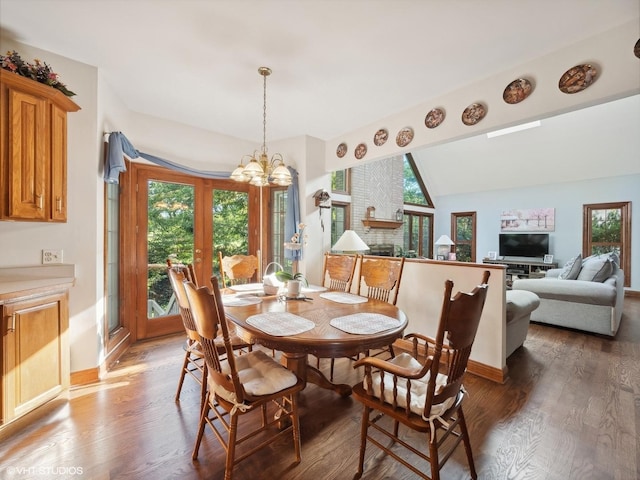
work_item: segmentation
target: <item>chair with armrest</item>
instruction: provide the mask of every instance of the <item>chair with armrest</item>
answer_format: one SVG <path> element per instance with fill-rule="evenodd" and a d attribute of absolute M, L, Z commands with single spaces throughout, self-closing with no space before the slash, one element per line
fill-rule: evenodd
<path fill-rule="evenodd" d="M 354 368 L 364 367 L 364 380 L 353 387 L 353 397 L 363 404 L 360 451 L 358 471 L 355 478 L 360 478 L 364 469 L 364 457 L 368 440 L 421 478 L 439 480 L 440 470 L 460 443 L 463 442 L 472 479 L 477 479 L 467 427 L 462 408 L 463 400 L 466 394 L 462 383 L 486 298 L 489 271 L 485 271 L 482 277 L 482 283 L 469 293 L 458 292 L 452 299 L 453 281 L 446 280 L 441 315 L 435 340 L 417 333 L 406 335 L 401 343 L 408 344 L 410 353 L 404 352 L 388 361 L 372 357 L 363 358 L 355 363 Z M 413 452 L 416 456 L 429 462 L 431 471 L 429 476 L 383 443 L 385 437 Z M 428 451 L 399 438 L 399 424 L 424 434 L 428 444 Z"/>
<path fill-rule="evenodd" d="M 210 427 L 226 452 L 224 480 L 231 480 L 234 466 L 258 450 L 277 441 L 281 441 L 284 436 L 292 434 L 297 465 L 301 460 L 301 448 L 297 398 L 298 394 L 304 387 L 304 381 L 259 349 L 237 357 L 231 344 L 230 333 L 222 302 L 218 280 L 213 278 L 213 294 L 205 287 L 196 288 L 192 283 L 186 283 L 185 287 L 200 340 L 208 369 L 209 392 L 200 417 L 199 427 L 192 458 L 196 461 L 206 425 Z M 260 411 L 261 422 L 242 422 L 242 430 L 238 429 L 239 417 Z M 222 357 L 216 344 L 216 339 L 221 335 L 228 355 Z M 277 410 L 278 416 L 268 419 L 268 405 L 273 405 Z M 240 456 L 236 456 L 236 447 L 243 444 L 247 447 Z M 251 440 L 248 445 L 243 442 Z"/>
<path fill-rule="evenodd" d="M 218 254 L 219 258 L 220 277 L 223 288 L 230 285 L 234 285 L 250 283 L 259 267 L 258 262 L 258 258 L 254 255 L 242 255 L 224 256 L 220 250 Z"/>

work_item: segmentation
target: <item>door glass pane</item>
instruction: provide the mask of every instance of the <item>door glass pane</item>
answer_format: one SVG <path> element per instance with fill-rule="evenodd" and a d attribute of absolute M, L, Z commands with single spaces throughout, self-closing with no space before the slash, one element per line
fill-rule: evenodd
<path fill-rule="evenodd" d="M 430 240 L 432 237 L 431 233 L 432 229 L 432 216 L 423 216 L 422 219 L 422 243 L 420 253 L 421 256 L 428 258 L 433 258 L 430 244 Z"/>
<path fill-rule="evenodd" d="M 147 230 L 148 254 L 147 301 L 147 318 L 155 318 L 178 313 L 178 307 L 166 271 L 168 258 L 175 264 L 185 264 L 193 262 L 194 228 L 194 187 L 190 185 L 148 180 L 148 226 Z"/>
<path fill-rule="evenodd" d="M 108 338 L 121 327 L 119 312 L 119 237 L 120 233 L 119 226 L 119 184 L 106 184 L 106 216 L 105 220 L 106 236 L 106 266 L 105 270 L 106 280 L 105 306 L 106 328 L 106 334 Z"/>
<path fill-rule="evenodd" d="M 271 253 L 270 260 L 280 265 L 286 270 L 291 271 L 292 260 L 285 259 L 284 254 L 284 243 L 290 241 L 285 239 L 285 220 L 287 200 L 287 190 L 283 189 L 272 189 L 271 194 L 272 211 L 271 214 Z M 268 273 L 273 273 L 273 267 L 270 267 Z"/>
<path fill-rule="evenodd" d="M 223 256 L 230 256 L 238 254 L 245 255 L 249 254 L 248 204 L 248 192 L 213 189 L 213 196 L 213 271 L 218 276 L 220 272 L 219 265 L 218 252 L 222 252 Z"/>

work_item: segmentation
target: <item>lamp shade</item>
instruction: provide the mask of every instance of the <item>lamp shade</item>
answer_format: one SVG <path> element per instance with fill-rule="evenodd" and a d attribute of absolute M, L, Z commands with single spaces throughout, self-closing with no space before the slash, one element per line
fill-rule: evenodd
<path fill-rule="evenodd" d="M 355 231 L 351 230 L 346 230 L 334 245 L 332 250 L 347 252 L 356 252 L 369 250 L 368 245 L 357 235 Z"/>
<path fill-rule="evenodd" d="M 434 244 L 437 245 L 448 245 L 450 246 L 455 245 L 453 241 L 446 235 L 441 235 L 438 239 Z"/>

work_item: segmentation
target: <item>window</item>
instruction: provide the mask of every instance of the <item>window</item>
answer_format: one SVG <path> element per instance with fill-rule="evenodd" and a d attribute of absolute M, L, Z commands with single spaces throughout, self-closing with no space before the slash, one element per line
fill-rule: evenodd
<path fill-rule="evenodd" d="M 418 205 L 422 206 L 433 207 L 433 203 L 429 195 L 412 156 L 410 153 L 404 154 L 404 203 L 411 205 Z"/>
<path fill-rule="evenodd" d="M 285 238 L 285 221 L 287 201 L 287 188 L 271 188 L 271 235 L 270 239 L 271 243 L 271 261 L 277 263 L 286 270 L 292 270 L 292 260 L 285 259 L 284 250 L 284 243 L 290 241 Z M 273 273 L 273 267 L 270 267 L 268 273 Z"/>
<path fill-rule="evenodd" d="M 350 194 L 350 169 L 346 169 L 344 170 L 336 171 L 331 173 L 331 186 L 332 192 L 337 193 L 346 194 Z"/>
<path fill-rule="evenodd" d="M 119 249 L 120 227 L 120 219 L 119 212 L 120 208 L 119 195 L 119 184 L 111 184 L 105 184 L 105 325 L 104 338 L 109 339 L 113 337 L 122 326 L 120 319 L 119 284 L 119 264 L 120 258 Z"/>
<path fill-rule="evenodd" d="M 433 258 L 433 213 L 423 213 L 413 212 L 405 210 L 403 222 L 404 235 L 403 244 L 404 252 L 400 253 L 407 257 L 416 257 Z"/>
<path fill-rule="evenodd" d="M 619 202 L 615 203 L 589 204 L 583 205 L 583 257 L 602 253 L 615 252 L 620 256 L 620 267 L 624 270 L 625 280 L 624 286 L 630 286 L 631 270 L 631 227 L 630 202 Z"/>
<path fill-rule="evenodd" d="M 338 202 L 333 201 L 331 205 L 331 245 L 333 246 L 345 231 L 350 228 L 350 204 L 346 203 Z"/>
<path fill-rule="evenodd" d="M 476 212 L 459 212 L 451 214 L 451 224 L 452 238 L 455 245 L 456 260 L 466 262 L 476 262 Z"/>

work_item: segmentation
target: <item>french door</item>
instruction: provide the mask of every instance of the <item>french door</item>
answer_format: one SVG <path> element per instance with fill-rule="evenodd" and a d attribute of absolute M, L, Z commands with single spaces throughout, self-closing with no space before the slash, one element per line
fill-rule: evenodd
<path fill-rule="evenodd" d="M 130 192 L 124 205 L 124 217 L 129 218 L 130 226 L 124 231 L 126 251 L 122 256 L 124 291 L 129 298 L 125 298 L 125 310 L 135 316 L 135 339 L 149 338 L 182 331 L 183 327 L 178 308 L 166 271 L 168 261 L 173 264 L 193 264 L 200 284 L 209 285 L 209 278 L 217 273 L 217 251 L 234 249 L 231 253 L 255 253 L 258 247 L 257 226 L 259 210 L 250 206 L 259 204 L 260 189 L 228 180 L 215 180 L 199 178 L 158 167 L 131 163 Z"/>

